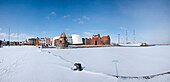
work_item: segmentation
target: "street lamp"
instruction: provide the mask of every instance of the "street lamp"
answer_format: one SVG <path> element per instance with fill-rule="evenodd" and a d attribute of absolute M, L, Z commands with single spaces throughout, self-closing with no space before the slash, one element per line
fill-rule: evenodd
<path fill-rule="evenodd" d="M 116 63 L 115 64 L 116 73 L 116 77 L 118 77 L 118 71 L 117 66 L 117 62 L 120 62 L 117 60 L 113 60 L 112 62 Z"/>

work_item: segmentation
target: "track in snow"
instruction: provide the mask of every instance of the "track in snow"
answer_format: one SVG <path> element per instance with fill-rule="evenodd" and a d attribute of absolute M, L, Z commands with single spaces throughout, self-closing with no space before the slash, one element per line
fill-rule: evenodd
<path fill-rule="evenodd" d="M 113 77 L 125 79 L 149 79 L 163 75 L 165 75 L 170 74 L 170 72 L 167 72 L 153 75 L 143 76 L 119 76 L 105 73 L 101 72 L 91 71 L 93 70 L 88 70 L 84 69 L 82 72 L 86 73 L 90 73 L 91 74 L 103 76 L 108 77 Z M 48 53 L 48 54 L 52 54 L 52 55 L 57 57 L 61 59 L 61 60 L 65 60 L 63 61 L 73 64 L 75 63 L 64 58 L 63 57 L 50 52 L 51 51 L 44 51 Z M 70 69 L 71 71 L 71 67 L 61 65 L 59 66 L 66 69 Z"/>

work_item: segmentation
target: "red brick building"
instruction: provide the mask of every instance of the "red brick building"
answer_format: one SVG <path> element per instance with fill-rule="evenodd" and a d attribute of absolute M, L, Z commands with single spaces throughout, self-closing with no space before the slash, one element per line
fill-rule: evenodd
<path fill-rule="evenodd" d="M 109 35 L 107 36 L 103 36 L 101 39 L 100 34 L 96 35 L 93 35 L 92 40 L 91 38 L 87 39 L 89 38 L 85 38 L 85 45 L 110 45 L 110 36 Z"/>
<path fill-rule="evenodd" d="M 46 37 L 45 39 L 45 43 L 46 47 L 47 45 L 51 45 L 51 39 L 48 37 Z"/>
<path fill-rule="evenodd" d="M 58 44 L 55 44 L 58 46 L 56 47 L 65 48 L 63 47 L 68 47 L 68 44 L 65 33 L 62 33 L 59 39 L 53 40 L 56 41 L 54 42 Z"/>

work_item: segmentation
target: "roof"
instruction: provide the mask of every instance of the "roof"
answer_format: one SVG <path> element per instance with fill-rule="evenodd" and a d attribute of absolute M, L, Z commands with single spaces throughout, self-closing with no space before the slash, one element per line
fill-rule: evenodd
<path fill-rule="evenodd" d="M 64 32 L 61 34 L 61 38 L 66 38 L 66 34 Z"/>
<path fill-rule="evenodd" d="M 93 35 L 93 37 L 100 37 L 100 34 L 96 35 Z"/>
<path fill-rule="evenodd" d="M 109 34 L 108 36 L 103 36 L 102 39 L 109 39 L 110 38 Z"/>

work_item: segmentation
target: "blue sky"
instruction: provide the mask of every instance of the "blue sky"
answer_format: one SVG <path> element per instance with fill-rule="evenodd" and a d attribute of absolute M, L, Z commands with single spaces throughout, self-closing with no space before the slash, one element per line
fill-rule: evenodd
<path fill-rule="evenodd" d="M 17 40 L 17 36 L 21 36 L 19 37 L 20 41 L 29 37 L 50 37 L 59 36 L 64 31 L 68 36 L 72 34 L 79 34 L 83 37 L 90 37 L 94 34 L 109 35 L 111 36 L 112 42 L 117 42 L 117 34 L 121 34 L 121 42 L 125 42 L 125 31 L 128 30 L 129 41 L 133 41 L 133 29 L 137 30 L 136 31 L 136 42 L 161 43 L 170 43 L 170 1 L 168 0 L 0 0 L 0 39 L 3 40 L 5 39 L 8 40 L 8 27 L 10 24 L 11 30 L 11 36 L 10 34 L 12 40 Z"/>

